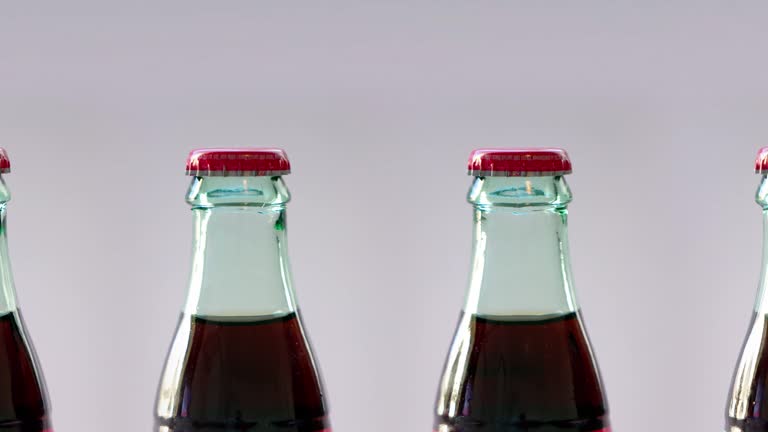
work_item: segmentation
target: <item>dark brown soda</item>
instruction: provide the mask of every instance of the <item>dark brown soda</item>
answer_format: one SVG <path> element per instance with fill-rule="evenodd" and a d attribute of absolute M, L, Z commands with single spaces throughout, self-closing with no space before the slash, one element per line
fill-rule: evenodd
<path fill-rule="evenodd" d="M 741 355 L 754 360 L 754 374 L 750 374 L 750 379 L 746 385 L 750 388 L 749 399 L 745 402 L 748 407 L 747 419 L 737 419 L 726 415 L 726 429 L 730 432 L 763 432 L 768 431 L 768 393 L 768 356 L 768 333 L 763 332 L 761 344 L 745 344 Z M 762 323 L 763 328 L 768 328 L 768 322 L 758 323 L 758 320 L 768 321 L 768 317 L 755 314 L 752 321 L 752 327 Z M 742 377 L 737 377 L 734 382 Z M 735 393 L 732 388 L 731 394 Z"/>
<path fill-rule="evenodd" d="M 435 430 L 445 432 L 567 432 L 609 431 L 607 408 L 598 370 L 578 313 L 569 314 L 538 319 L 518 317 L 469 317 L 469 325 L 460 326 L 460 332 L 469 332 L 471 339 L 467 353 L 465 368 L 459 368 L 465 377 L 456 379 L 461 382 L 456 416 L 437 416 Z"/>
<path fill-rule="evenodd" d="M 321 381 L 297 315 L 293 313 L 278 318 L 268 319 L 192 316 L 191 329 L 184 367 L 181 376 L 178 401 L 173 418 L 157 418 L 158 431 L 192 432 L 312 432 L 329 430 L 326 405 L 324 401 Z"/>
<path fill-rule="evenodd" d="M 48 402 L 42 376 L 39 372 L 34 351 L 25 334 L 21 314 L 17 311 L 0 316 L 0 432 L 40 432 L 49 430 Z"/>

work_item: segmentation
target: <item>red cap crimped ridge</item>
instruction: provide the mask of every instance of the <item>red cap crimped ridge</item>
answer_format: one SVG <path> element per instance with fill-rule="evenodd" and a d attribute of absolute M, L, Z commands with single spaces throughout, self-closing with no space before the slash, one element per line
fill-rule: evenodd
<path fill-rule="evenodd" d="M 505 148 L 500 149 L 478 149 L 473 151 L 470 156 L 468 166 L 468 175 L 479 176 L 553 176 L 569 174 L 572 172 L 572 165 L 569 156 L 565 150 L 557 148 Z"/>
<path fill-rule="evenodd" d="M 10 173 L 11 169 L 11 165 L 9 157 L 5 149 L 4 148 L 0 148 L 0 173 Z"/>
<path fill-rule="evenodd" d="M 187 160 L 186 171 L 187 175 L 198 176 L 275 176 L 290 174 L 290 163 L 284 150 L 276 148 L 211 148 L 193 150 Z"/>
<path fill-rule="evenodd" d="M 768 174 L 768 147 L 762 147 L 758 152 L 755 163 L 755 172 L 758 174 Z"/>

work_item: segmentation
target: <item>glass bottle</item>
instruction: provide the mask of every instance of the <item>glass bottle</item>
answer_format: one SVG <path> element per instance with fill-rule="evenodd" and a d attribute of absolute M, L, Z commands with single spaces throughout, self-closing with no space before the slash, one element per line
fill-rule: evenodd
<path fill-rule="evenodd" d="M 28 335 L 17 303 L 14 282 L 10 265 L 7 241 L 6 209 L 11 197 L 4 178 L 0 175 L 0 430 L 5 431 L 29 432 L 50 431 L 50 407 L 44 380 L 35 351 Z M 10 161 L 5 150 L 0 148 L 0 173 L 5 174 L 10 173 Z"/>
<path fill-rule="evenodd" d="M 474 178 L 468 197 L 474 208 L 474 247 L 468 294 L 443 373 L 436 406 L 435 430 L 439 432 L 544 432 L 609 431 L 608 411 L 600 376 L 573 289 L 567 235 L 567 207 L 572 195 L 564 176 L 571 172 L 571 161 L 562 149 L 489 149 L 473 151 L 469 161 L 469 172 Z"/>
<path fill-rule="evenodd" d="M 188 295 L 160 383 L 156 406 L 156 430 L 163 432 L 240 432 L 303 432 L 330 431 L 322 383 L 297 307 L 286 246 L 286 220 L 285 207 L 290 197 L 282 176 L 291 172 L 286 153 L 278 149 L 204 149 L 191 152 L 186 171 L 193 177 L 186 201 L 192 206 L 195 223 L 193 261 Z"/>
<path fill-rule="evenodd" d="M 768 367 L 768 336 L 766 332 L 768 317 L 768 146 L 759 150 L 755 167 L 757 173 L 761 175 L 761 182 L 756 195 L 756 201 L 763 210 L 763 262 L 759 290 L 750 327 L 735 371 L 726 412 L 726 432 L 761 432 L 768 431 Z"/>

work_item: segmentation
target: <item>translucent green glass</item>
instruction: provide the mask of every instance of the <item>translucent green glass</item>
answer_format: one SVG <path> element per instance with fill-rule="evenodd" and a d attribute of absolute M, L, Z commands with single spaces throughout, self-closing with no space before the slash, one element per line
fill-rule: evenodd
<path fill-rule="evenodd" d="M 759 290 L 755 306 L 756 312 L 763 315 L 768 314 L 768 237 L 768 181 L 766 176 L 763 176 L 755 197 L 757 204 L 761 206 L 763 215 L 763 265 L 761 271 Z"/>
<path fill-rule="evenodd" d="M 438 432 L 510 432 L 515 431 L 610 432 L 607 405 L 597 366 L 583 324 L 573 288 L 567 233 L 567 205 L 572 200 L 569 188 L 563 176 L 523 177 L 475 177 L 468 198 L 474 209 L 472 265 L 466 302 L 446 362 L 437 398 L 434 429 Z"/>
<path fill-rule="evenodd" d="M 289 432 L 329 432 L 329 423 L 321 380 L 295 300 L 287 249 L 285 208 L 291 197 L 281 177 L 253 176 L 193 177 L 187 196 L 194 218 L 194 239 L 192 265 L 188 295 L 168 356 L 158 392 L 155 418 L 157 432 L 224 432 L 246 430 L 254 432 L 282 431 Z"/>
<path fill-rule="evenodd" d="M 729 397 L 726 415 L 726 431 L 731 432 L 752 432 L 768 430 L 768 397 L 766 393 L 768 381 L 768 352 L 766 348 L 768 344 L 768 337 L 766 333 L 768 321 L 768 182 L 767 177 L 763 176 L 756 195 L 756 201 L 763 210 L 763 262 L 758 292 L 755 304 L 754 312 L 735 372 Z"/>
<path fill-rule="evenodd" d="M 224 316 L 261 316 L 285 314 L 296 310 L 287 250 L 285 205 L 290 201 L 290 195 L 281 177 L 198 177 L 193 180 L 186 199 L 192 207 L 195 221 L 193 262 L 188 297 L 184 311 L 189 314 Z"/>
<path fill-rule="evenodd" d="M 0 176 L 0 314 L 16 311 L 17 307 L 16 295 L 13 276 L 11 270 L 10 259 L 8 251 L 7 238 L 7 204 L 10 200 L 11 196 L 4 180 Z"/>
<path fill-rule="evenodd" d="M 571 200 L 571 193 L 563 176 L 553 177 L 478 177 L 474 181 L 467 200 L 474 206 L 474 246 L 469 288 L 464 312 L 488 315 L 524 316 L 529 315 L 549 315 L 577 311 L 577 306 L 572 284 L 567 234 L 567 205 Z"/>
<path fill-rule="evenodd" d="M 45 383 L 36 354 L 27 333 L 22 315 L 18 308 L 7 243 L 7 229 L 6 208 L 11 196 L 4 180 L 0 176 L 0 430 L 11 431 L 50 432 L 50 407 Z"/>

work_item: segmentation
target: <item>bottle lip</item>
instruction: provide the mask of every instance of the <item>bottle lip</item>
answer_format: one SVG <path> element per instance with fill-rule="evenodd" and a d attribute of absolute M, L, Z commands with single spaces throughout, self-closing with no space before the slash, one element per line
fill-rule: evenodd
<path fill-rule="evenodd" d="M 502 177 L 525 176 L 558 176 L 572 173 L 572 164 L 569 156 L 565 150 L 560 148 L 486 148 L 473 150 L 470 155 L 468 163 L 468 174 L 472 176 L 497 176 Z"/>
<path fill-rule="evenodd" d="M 6 150 L 5 149 L 0 147 L 0 173 L 3 174 L 10 173 L 11 171 L 11 164 L 10 159 Z"/>
<path fill-rule="evenodd" d="M 755 162 L 755 174 L 768 174 L 768 146 L 759 149 Z"/>
<path fill-rule="evenodd" d="M 187 159 L 186 168 L 186 176 L 279 176 L 286 175 L 291 172 L 289 159 L 285 151 L 279 148 L 202 148 L 191 151 Z"/>

